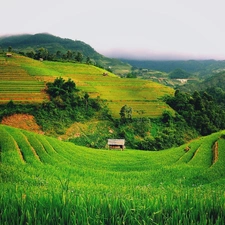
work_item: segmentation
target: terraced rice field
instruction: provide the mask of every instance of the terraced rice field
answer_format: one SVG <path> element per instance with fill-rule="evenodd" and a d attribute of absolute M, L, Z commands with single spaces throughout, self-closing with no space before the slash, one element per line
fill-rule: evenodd
<path fill-rule="evenodd" d="M 37 80 L 33 77 L 28 74 L 15 60 L 9 59 L 6 60 L 3 56 L 1 57 L 0 55 L 0 103 L 6 103 L 12 100 L 15 102 L 41 102 L 45 100 L 47 100 L 47 96 L 44 91 L 45 85 L 43 81 L 42 82 Z"/>
<path fill-rule="evenodd" d="M 202 138 L 193 141 L 188 144 L 179 147 L 166 150 L 153 152 L 133 150 L 115 151 L 91 149 L 74 145 L 68 142 L 63 142 L 56 139 L 36 134 L 23 130 L 1 125 L 0 132 L 0 224 L 75 224 L 90 224 L 94 225 L 105 224 L 117 225 L 122 224 L 136 225 L 157 224 L 191 224 L 224 225 L 225 217 L 225 194 L 224 190 L 225 178 L 225 146 L 224 131 Z M 189 146 L 189 151 L 185 152 L 186 146 Z"/>
<path fill-rule="evenodd" d="M 123 79 L 109 73 L 108 76 L 103 76 L 104 70 L 92 66 L 77 64 L 71 64 L 48 62 L 44 62 L 44 65 L 59 72 L 63 74 L 62 77 L 66 78 L 72 78 L 77 85 L 78 89 L 89 93 L 90 97 L 94 98 L 98 96 L 102 99 L 106 100 L 109 108 L 111 110 L 113 117 L 119 117 L 119 113 L 122 106 L 127 105 L 133 109 L 133 117 L 139 117 L 143 116 L 152 117 L 157 117 L 161 115 L 164 110 L 172 110 L 160 99 L 165 95 L 169 95 L 173 94 L 174 90 L 168 87 L 149 81 L 138 79 Z M 49 76 L 43 76 L 41 77 L 47 81 L 51 79 Z M 38 71 L 33 72 L 38 76 Z"/>
<path fill-rule="evenodd" d="M 16 55 L 6 61 L 4 60 L 0 61 L 0 93 L 1 95 L 0 102 L 4 102 L 12 99 L 16 101 L 34 101 L 39 102 L 45 100 L 46 96 L 42 91 L 44 88 L 44 82 L 53 81 L 55 78 L 60 76 L 67 80 L 69 78 L 75 81 L 78 89 L 88 93 L 91 97 L 96 98 L 97 96 L 106 101 L 110 110 L 115 118 L 119 118 L 119 113 L 122 106 L 127 105 L 133 109 L 133 117 L 140 117 L 144 116 L 149 117 L 157 117 L 161 115 L 164 110 L 171 110 L 171 108 L 163 102 L 161 98 L 165 95 L 170 95 L 174 93 L 174 90 L 170 88 L 154 82 L 138 79 L 123 79 L 109 72 L 107 76 L 102 76 L 106 71 L 100 68 L 90 65 L 76 63 L 58 62 L 49 62 L 47 61 L 41 62 L 17 55 Z"/>

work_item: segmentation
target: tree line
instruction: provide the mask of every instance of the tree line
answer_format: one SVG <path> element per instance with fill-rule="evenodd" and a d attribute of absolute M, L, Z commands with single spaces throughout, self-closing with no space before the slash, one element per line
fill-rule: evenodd
<path fill-rule="evenodd" d="M 201 135 L 207 135 L 225 128 L 225 115 L 224 106 L 218 103 L 220 97 L 215 95 L 214 96 L 210 95 L 207 91 L 208 90 L 200 92 L 196 91 L 192 94 L 181 92 L 178 89 L 175 93 L 174 97 L 168 97 L 165 102 L 170 105 L 187 123 L 191 127 L 195 129 Z M 212 92 L 214 88 L 210 90 Z"/>
<path fill-rule="evenodd" d="M 92 62 L 89 56 L 85 57 L 81 52 L 77 51 L 77 52 L 69 50 L 66 52 L 56 51 L 56 53 L 50 53 L 47 49 L 42 47 L 42 48 L 37 49 L 36 51 L 30 51 L 25 53 L 20 51 L 19 54 L 38 60 L 43 59 L 43 60 L 56 61 L 64 60 L 67 61 L 79 62 L 80 63 L 84 62 L 88 64 L 91 64 Z"/>

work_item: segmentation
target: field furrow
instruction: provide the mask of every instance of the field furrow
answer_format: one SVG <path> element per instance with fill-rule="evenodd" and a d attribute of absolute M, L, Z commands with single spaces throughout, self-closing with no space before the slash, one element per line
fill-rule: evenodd
<path fill-rule="evenodd" d="M 0 141 L 1 157 L 2 163 L 5 163 L 18 165 L 19 164 L 24 163 L 23 155 L 22 155 L 18 146 L 16 142 L 9 132 L 5 129 L 4 130 L 4 126 L 2 126 L 0 130 Z"/>
<path fill-rule="evenodd" d="M 215 166 L 220 170 L 222 170 L 222 167 L 225 165 L 223 165 L 225 157 L 225 140 L 223 135 L 218 141 L 218 148 L 217 159 L 214 165 L 213 163 L 213 166 Z M 225 171 L 220 171 L 224 173 L 225 173 Z"/>
<path fill-rule="evenodd" d="M 178 159 L 177 163 L 189 163 L 192 159 L 196 155 L 201 144 L 200 142 L 196 140 L 195 142 L 192 142 L 188 144 L 187 143 L 183 149 L 184 154 Z"/>
<path fill-rule="evenodd" d="M 118 151 L 100 150 L 77 146 L 71 143 L 7 126 L 0 125 L 0 148 L 1 152 L 0 171 L 0 220 L 8 224 L 14 214 L 13 224 L 40 224 L 52 224 L 60 220 L 64 224 L 90 224 L 133 224 L 152 224 L 153 220 L 157 224 L 223 224 L 225 217 L 224 209 L 225 145 L 225 140 L 221 132 L 202 138 L 193 141 L 187 144 L 190 148 L 188 152 L 184 153 L 185 145 L 161 151 L 146 151 L 130 150 Z M 212 145 L 218 141 L 218 159 L 212 166 Z M 22 161 L 18 152 L 18 146 L 23 154 L 26 164 Z M 38 154 L 42 163 L 38 162 L 35 154 Z M 195 151 L 194 158 L 190 158 Z M 211 156 L 208 157 L 210 151 Z"/>
<path fill-rule="evenodd" d="M 207 142 L 203 142 L 199 147 L 194 153 L 193 156 L 189 162 L 190 165 L 197 164 L 207 167 L 211 167 L 213 159 L 213 156 L 212 147 L 217 140 L 218 140 L 218 136 L 217 136 L 214 134 L 213 134 L 209 136 L 208 135 Z"/>
<path fill-rule="evenodd" d="M 26 136 L 19 130 L 10 128 L 11 127 L 6 127 L 5 129 L 9 131 L 7 132 L 10 132 L 12 136 L 17 143 L 19 147 L 21 152 L 22 152 L 25 162 L 32 164 L 37 163 L 35 162 L 40 162 L 40 160 L 36 152 L 33 148 L 28 141 Z"/>
<path fill-rule="evenodd" d="M 164 103 L 161 99 L 164 95 L 170 95 L 174 93 L 174 90 L 170 88 L 157 83 L 140 79 L 123 79 L 107 71 L 108 76 L 102 76 L 106 71 L 103 69 L 90 65 L 75 63 L 50 62 L 48 61 L 40 62 L 16 54 L 6 62 L 2 61 L 0 64 L 0 104 L 10 100 L 26 103 L 27 102 L 40 102 L 48 99 L 47 95 L 43 93 L 39 96 L 33 96 L 30 98 L 24 94 L 29 93 L 38 93 L 45 88 L 43 81 L 48 82 L 53 82 L 56 77 L 61 77 L 65 79 L 71 78 L 76 84 L 78 89 L 88 93 L 90 97 L 94 98 L 99 97 L 107 102 L 108 107 L 111 111 L 114 118 L 119 118 L 120 109 L 125 105 L 127 105 L 133 109 L 133 117 L 156 117 L 161 116 L 164 110 L 172 110 L 169 106 Z M 11 95 L 13 94 L 18 94 L 18 96 Z M 12 84 L 17 83 L 18 85 Z"/>
<path fill-rule="evenodd" d="M 38 156 L 41 162 L 45 163 L 49 162 L 49 156 L 45 150 L 42 145 L 39 141 L 35 136 L 35 135 L 26 131 L 22 131 L 25 136 L 26 136 L 29 143 Z"/>
<path fill-rule="evenodd" d="M 22 68 L 20 64 L 20 63 L 16 60 L 20 58 L 15 57 L 15 58 L 3 63 L 2 61 L 0 64 L 0 103 L 4 103 L 11 100 L 18 102 L 43 102 L 43 101 L 48 99 L 46 93 L 43 92 L 45 85 L 43 81 L 39 81 L 35 79 L 35 77 L 30 76 L 26 70 Z"/>

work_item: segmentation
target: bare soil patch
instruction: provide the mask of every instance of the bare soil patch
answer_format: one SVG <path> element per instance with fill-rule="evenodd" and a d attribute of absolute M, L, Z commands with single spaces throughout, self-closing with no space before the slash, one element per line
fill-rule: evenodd
<path fill-rule="evenodd" d="M 4 117 L 1 123 L 1 124 L 11 126 L 13 127 L 22 129 L 30 131 L 41 134 L 43 134 L 43 131 L 42 131 L 40 126 L 36 123 L 34 116 L 27 114 L 15 114 L 10 116 Z"/>

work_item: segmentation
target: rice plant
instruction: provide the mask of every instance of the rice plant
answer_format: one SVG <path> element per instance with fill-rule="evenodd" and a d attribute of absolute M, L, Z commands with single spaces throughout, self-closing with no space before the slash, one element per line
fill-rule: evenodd
<path fill-rule="evenodd" d="M 224 146 L 223 131 L 209 136 L 189 142 L 190 152 L 184 152 L 186 145 L 162 151 L 150 152 L 126 149 L 125 151 L 100 150 L 77 146 L 71 143 L 60 141 L 56 139 L 1 125 L 0 130 L 0 148 L 1 152 L 0 171 L 0 224 L 97 224 L 127 224 L 131 225 L 142 224 L 219 224 L 224 224 L 225 218 L 225 194 L 224 190 L 225 180 Z M 212 159 L 212 144 L 218 140 L 218 160 L 212 166 L 204 162 L 207 153 Z M 200 145 L 205 147 L 196 152 Z M 38 155 L 40 161 L 36 157 L 33 151 Z M 20 159 L 20 151 L 24 160 Z"/>

